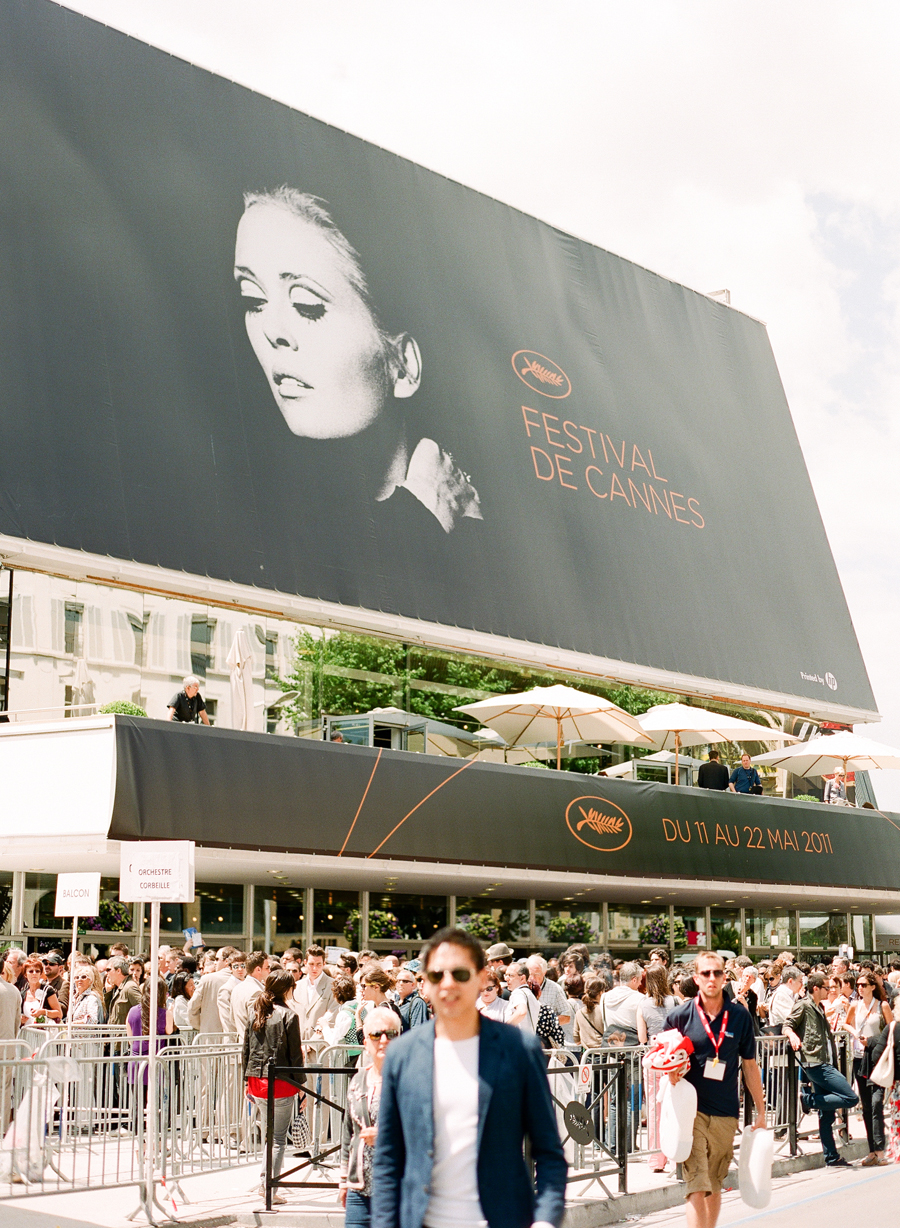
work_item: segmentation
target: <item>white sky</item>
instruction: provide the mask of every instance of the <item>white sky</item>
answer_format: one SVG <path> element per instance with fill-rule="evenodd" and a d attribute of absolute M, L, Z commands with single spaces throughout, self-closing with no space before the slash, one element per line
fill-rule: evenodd
<path fill-rule="evenodd" d="M 897 139 L 900 116 L 900 7 L 892 0 L 849 5 L 828 0 L 734 3 L 700 0 L 331 0 L 68 0 L 68 6 L 357 134 L 703 292 L 728 287 L 735 306 L 765 320 L 884 723 L 869 729 L 878 740 L 900 746 L 898 599 L 900 592 L 900 413 L 900 176 Z M 721 439 L 723 464 L 763 461 L 768 442 L 748 435 Z M 900 810 L 900 773 L 886 773 L 876 783 L 880 803 Z M 750 543 L 749 574 L 765 585 L 766 544 Z"/>

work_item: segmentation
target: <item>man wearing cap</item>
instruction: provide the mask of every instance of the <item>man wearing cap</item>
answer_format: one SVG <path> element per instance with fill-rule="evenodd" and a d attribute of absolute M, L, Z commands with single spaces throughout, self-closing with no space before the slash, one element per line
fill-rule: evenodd
<path fill-rule="evenodd" d="M 514 958 L 514 952 L 505 942 L 499 942 L 489 947 L 486 952 L 486 967 L 497 974 L 503 987 L 500 996 L 505 1000 L 509 1000 L 510 990 L 506 987 L 505 978 L 506 971 Z"/>
<path fill-rule="evenodd" d="M 65 973 L 65 958 L 58 952 L 52 951 L 41 957 L 44 970 L 44 976 L 50 987 L 51 992 L 55 994 L 59 1003 L 63 1020 L 66 1018 L 69 998 L 69 980 Z"/>

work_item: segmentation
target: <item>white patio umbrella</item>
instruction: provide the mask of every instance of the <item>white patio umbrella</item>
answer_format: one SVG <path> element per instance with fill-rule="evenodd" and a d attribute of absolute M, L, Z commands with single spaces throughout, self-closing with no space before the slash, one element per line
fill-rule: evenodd
<path fill-rule="evenodd" d="M 641 729 L 634 717 L 612 702 L 564 685 L 556 685 L 548 687 L 538 687 L 523 693 L 495 696 L 453 709 L 475 717 L 501 735 L 509 745 L 534 745 L 553 742 L 557 749 L 557 768 L 560 768 L 563 741 L 617 742 L 632 745 L 650 746 L 653 742 Z"/>
<path fill-rule="evenodd" d="M 847 731 L 840 731 L 830 735 L 821 735 L 804 742 L 756 757 L 753 762 L 784 768 L 797 775 L 805 776 L 830 774 L 841 767 L 846 775 L 849 766 L 850 770 L 900 769 L 900 750 Z"/>
<path fill-rule="evenodd" d="M 637 718 L 642 729 L 652 737 L 659 750 L 675 749 L 675 778 L 677 782 L 679 750 L 683 747 L 726 741 L 798 741 L 794 735 L 736 717 L 719 714 L 702 708 L 675 703 L 655 706 Z"/>
<path fill-rule="evenodd" d="M 94 706 L 94 685 L 89 673 L 85 658 L 78 658 L 76 662 L 71 684 L 73 696 L 72 712 L 80 708 Z M 76 695 L 79 702 L 74 702 Z"/>
<path fill-rule="evenodd" d="M 249 638 L 245 627 L 241 627 L 236 634 L 226 659 L 230 672 L 233 728 L 248 731 L 252 729 L 254 712 L 252 671 L 253 661 Z"/>

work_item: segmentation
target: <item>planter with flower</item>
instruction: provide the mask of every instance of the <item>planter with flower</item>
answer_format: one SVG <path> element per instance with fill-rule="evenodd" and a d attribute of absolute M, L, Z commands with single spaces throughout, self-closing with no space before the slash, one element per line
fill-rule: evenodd
<path fill-rule="evenodd" d="M 592 929 L 588 917 L 582 916 L 558 917 L 550 919 L 547 929 L 549 941 L 557 943 L 582 943 L 586 944 L 598 941 L 598 936 Z"/>
<path fill-rule="evenodd" d="M 488 913 L 472 913 L 457 915 L 457 926 L 481 940 L 490 944 L 499 942 L 499 929 L 492 915 Z"/>
<path fill-rule="evenodd" d="M 667 914 L 660 914 L 648 918 L 646 922 L 639 930 L 639 942 L 645 946 L 670 946 L 670 933 L 669 918 Z M 683 920 L 676 915 L 674 929 L 674 947 L 681 950 L 687 946 L 686 928 Z"/>
<path fill-rule="evenodd" d="M 398 919 L 392 912 L 380 910 L 371 910 L 368 915 L 369 921 L 369 940 L 390 939 L 398 939 L 404 937 Z M 344 928 L 344 934 L 355 950 L 359 948 L 360 930 L 360 909 L 353 909 L 348 913 Z"/>

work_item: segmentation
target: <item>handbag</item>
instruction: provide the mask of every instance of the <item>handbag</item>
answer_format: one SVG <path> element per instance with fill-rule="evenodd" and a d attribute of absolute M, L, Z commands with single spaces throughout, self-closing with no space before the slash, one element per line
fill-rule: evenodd
<path fill-rule="evenodd" d="M 545 1004 L 538 1003 L 538 1014 L 535 1031 L 544 1049 L 565 1048 L 565 1035 L 557 1017 L 550 1007 Z"/>
<path fill-rule="evenodd" d="M 306 1099 L 300 1101 L 300 1105 L 295 1112 L 290 1129 L 290 1142 L 297 1151 L 309 1151 L 311 1143 L 311 1138 L 308 1120 L 303 1106 Z"/>
<path fill-rule="evenodd" d="M 891 1087 L 895 1080 L 894 1045 L 894 1036 L 895 1022 L 892 1021 L 889 1026 L 889 1033 L 886 1048 L 873 1069 L 868 1076 L 869 1081 L 886 1089 Z"/>

